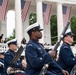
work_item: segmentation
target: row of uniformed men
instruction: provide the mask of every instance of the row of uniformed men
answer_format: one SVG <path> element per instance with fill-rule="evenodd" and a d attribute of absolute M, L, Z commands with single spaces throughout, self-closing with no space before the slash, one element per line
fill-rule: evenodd
<path fill-rule="evenodd" d="M 15 74 L 17 69 L 21 70 L 24 74 L 25 75 L 25 72 L 23 72 L 24 68 L 26 68 L 26 64 L 27 64 L 24 58 L 23 60 L 18 60 L 16 64 L 11 64 L 11 62 L 15 55 L 15 54 L 17 52 L 18 46 L 17 46 L 17 40 L 16 39 L 13 39 L 13 40 L 7 42 L 9 48 L 7 52 L 4 53 L 4 52 L 0 52 L 0 73 L 1 75 L 9 75 L 7 74 L 7 70 L 10 66 L 11 68 L 9 69 L 10 71 L 9 72 L 12 73 L 10 72 L 12 67 L 12 71 L 15 71 Z M 13 68 L 14 68 L 14 69 Z M 16 69 L 15 68 L 16 68 Z M 19 71 L 20 72 L 20 71 Z M 14 72 L 13 73 L 14 73 Z M 13 75 L 13 74 L 12 74 Z"/>
<path fill-rule="evenodd" d="M 51 58 L 55 56 L 55 51 L 52 51 L 46 52 L 42 44 L 39 43 L 39 39 L 43 38 L 42 37 L 42 35 L 41 31 L 44 30 L 40 28 L 40 24 L 38 23 L 34 23 L 33 25 L 29 26 L 26 30 L 30 38 L 30 39 L 26 46 L 26 51 L 25 53 L 26 61 L 24 60 L 20 61 L 19 59 L 15 65 L 10 65 L 10 63 L 12 60 L 15 54 L 16 48 L 17 50 L 17 41 L 12 41 L 8 43 L 9 50 L 5 53 L 4 58 L 4 71 L 6 74 L 7 75 L 6 71 L 8 67 L 9 66 L 24 69 L 22 68 L 26 68 L 26 75 L 39 75 L 39 74 L 41 70 L 44 65 L 45 64 L 50 63 L 49 66 L 51 70 L 49 71 L 48 69 L 45 75 L 69 75 L 69 74 L 71 70 L 75 64 L 76 62 L 76 57 L 75 59 L 71 50 L 70 45 L 73 41 L 73 35 L 71 31 L 64 33 L 66 34 L 62 36 L 64 36 L 63 39 L 63 44 L 60 50 L 60 54 L 61 52 L 59 59 L 58 64 L 59 62 L 59 65 Z M 27 65 L 26 67 L 26 63 L 27 61 Z M 67 63 L 68 62 L 70 63 Z"/>

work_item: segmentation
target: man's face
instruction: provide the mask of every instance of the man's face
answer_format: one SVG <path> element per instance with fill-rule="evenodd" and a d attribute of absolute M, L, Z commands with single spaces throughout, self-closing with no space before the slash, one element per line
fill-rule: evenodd
<path fill-rule="evenodd" d="M 41 31 L 36 31 L 32 32 L 32 35 L 37 39 L 41 39 L 42 38 L 42 34 Z"/>
<path fill-rule="evenodd" d="M 17 44 L 14 44 L 13 46 L 15 51 L 16 50 L 17 50 L 18 47 Z"/>
<path fill-rule="evenodd" d="M 17 44 L 11 44 L 9 47 L 10 49 L 15 51 L 15 49 L 16 51 L 18 47 Z"/>
<path fill-rule="evenodd" d="M 72 43 L 73 41 L 73 35 L 67 35 L 67 37 L 66 38 L 69 43 Z"/>

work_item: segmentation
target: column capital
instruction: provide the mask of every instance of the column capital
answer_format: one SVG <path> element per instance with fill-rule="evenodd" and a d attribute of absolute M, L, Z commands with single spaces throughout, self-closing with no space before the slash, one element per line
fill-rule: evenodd
<path fill-rule="evenodd" d="M 62 5 L 64 3 L 60 2 L 55 3 L 57 4 L 61 4 Z"/>
<path fill-rule="evenodd" d="M 40 2 L 38 1 L 42 2 L 44 0 L 35 0 L 36 2 Z"/>

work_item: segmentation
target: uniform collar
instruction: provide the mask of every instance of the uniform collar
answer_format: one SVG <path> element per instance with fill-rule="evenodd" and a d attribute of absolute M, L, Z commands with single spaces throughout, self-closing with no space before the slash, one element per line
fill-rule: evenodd
<path fill-rule="evenodd" d="M 64 43 L 70 46 L 71 45 L 65 42 Z"/>
<path fill-rule="evenodd" d="M 35 39 L 31 39 L 30 41 L 36 42 L 40 42 L 39 41 Z"/>
<path fill-rule="evenodd" d="M 16 52 L 10 49 L 10 52 L 14 53 Z"/>

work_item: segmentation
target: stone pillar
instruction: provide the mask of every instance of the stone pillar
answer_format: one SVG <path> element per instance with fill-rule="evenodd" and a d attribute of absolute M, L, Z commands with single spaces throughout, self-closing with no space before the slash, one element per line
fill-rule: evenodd
<path fill-rule="evenodd" d="M 63 19 L 62 8 L 62 4 L 61 3 L 57 3 L 57 24 L 58 36 L 58 40 L 62 32 L 64 27 L 63 26 Z"/>
<path fill-rule="evenodd" d="M 42 5 L 42 1 L 40 0 L 36 0 L 36 10 L 37 16 L 37 20 L 40 24 L 41 28 L 45 29 L 44 28 L 43 21 L 43 16 Z M 42 32 L 42 39 L 40 39 L 40 42 L 44 44 L 44 29 Z"/>
<path fill-rule="evenodd" d="M 50 23 L 49 21 L 48 25 L 44 25 L 44 30 L 45 34 L 44 38 L 45 36 L 44 40 L 45 38 L 45 43 L 47 44 L 51 44 L 51 28 L 50 30 L 51 26 L 50 28 Z"/>
<path fill-rule="evenodd" d="M 0 22 L 0 35 L 1 33 L 1 20 Z"/>
<path fill-rule="evenodd" d="M 23 37 L 25 37 L 27 43 L 29 41 L 29 37 L 26 31 L 26 29 L 29 25 L 29 12 L 28 12 L 25 22 L 23 24 L 23 30 L 24 34 L 23 32 Z"/>
<path fill-rule="evenodd" d="M 1 32 L 0 33 L 5 35 L 3 35 L 3 41 L 7 36 L 7 26 L 6 19 L 5 21 L 1 21 L 1 25 L 0 28 L 1 26 L 0 30 Z"/>
<path fill-rule="evenodd" d="M 23 37 L 23 32 L 22 25 L 21 12 L 21 0 L 15 0 L 15 31 L 17 40 L 19 45 L 21 44 L 21 41 Z"/>

